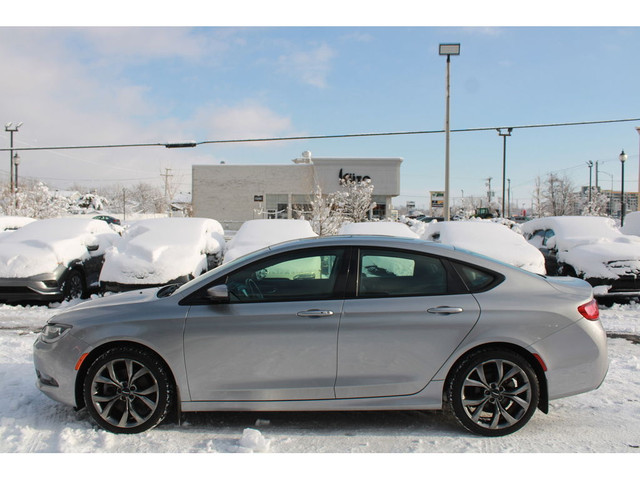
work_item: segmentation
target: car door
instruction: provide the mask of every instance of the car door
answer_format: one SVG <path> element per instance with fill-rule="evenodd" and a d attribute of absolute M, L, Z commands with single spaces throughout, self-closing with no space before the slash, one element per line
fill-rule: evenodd
<path fill-rule="evenodd" d="M 341 248 L 320 249 L 316 248 L 279 255 L 242 267 L 211 284 L 226 285 L 229 292 L 229 304 L 218 304 L 193 302 L 187 316 L 184 335 L 184 351 L 191 401 L 274 401 L 334 398 L 337 355 L 337 332 L 343 304 L 346 278 L 345 250 Z"/>
<path fill-rule="evenodd" d="M 372 248 L 361 248 L 357 255 L 357 266 L 351 267 L 356 273 L 353 298 L 346 298 L 341 320 L 338 342 L 338 371 L 336 383 L 336 397 L 343 398 L 389 396 L 414 394 L 423 389 L 475 324 L 479 316 L 479 306 L 471 294 L 467 293 L 445 260 L 420 253 Z"/>

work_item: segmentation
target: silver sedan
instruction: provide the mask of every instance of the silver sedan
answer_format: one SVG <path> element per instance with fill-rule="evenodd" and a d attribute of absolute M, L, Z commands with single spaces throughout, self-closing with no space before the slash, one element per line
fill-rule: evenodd
<path fill-rule="evenodd" d="M 512 433 L 527 423 L 536 409 L 548 412 L 548 401 L 598 388 L 608 369 L 606 340 L 590 285 L 580 279 L 544 277 L 468 252 L 420 240 L 367 236 L 341 236 L 288 242 L 234 260 L 178 288 L 171 286 L 113 295 L 80 304 L 50 319 L 33 348 L 38 387 L 51 398 L 78 408 L 85 407 L 98 425 L 115 433 L 138 433 L 153 427 L 171 415 L 189 411 L 292 411 L 436 409 L 448 408 L 463 427 L 477 434 L 496 436 Z"/>

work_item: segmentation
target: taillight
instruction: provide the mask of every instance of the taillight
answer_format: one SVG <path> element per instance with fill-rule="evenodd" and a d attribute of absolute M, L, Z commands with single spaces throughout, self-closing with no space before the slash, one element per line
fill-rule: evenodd
<path fill-rule="evenodd" d="M 595 299 L 590 300 L 592 301 L 578 307 L 578 310 L 583 317 L 589 320 L 597 320 L 599 317 L 599 310 L 598 305 Z"/>

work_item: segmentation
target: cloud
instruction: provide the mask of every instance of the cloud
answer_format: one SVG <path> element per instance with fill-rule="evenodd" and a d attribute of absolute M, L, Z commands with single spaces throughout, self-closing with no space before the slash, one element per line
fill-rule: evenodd
<path fill-rule="evenodd" d="M 204 128 L 207 139 L 236 139 L 259 138 L 270 138 L 285 135 L 293 129 L 290 117 L 279 115 L 268 108 L 254 102 L 248 101 L 240 105 L 220 107 L 210 106 L 201 108 L 194 117 L 194 128 Z"/>
<path fill-rule="evenodd" d="M 278 61 L 281 70 L 286 72 L 300 79 L 305 83 L 320 88 L 327 88 L 327 78 L 331 70 L 331 61 L 335 55 L 334 51 L 327 45 L 323 43 L 314 49 L 306 51 L 299 51 L 280 56 Z"/>

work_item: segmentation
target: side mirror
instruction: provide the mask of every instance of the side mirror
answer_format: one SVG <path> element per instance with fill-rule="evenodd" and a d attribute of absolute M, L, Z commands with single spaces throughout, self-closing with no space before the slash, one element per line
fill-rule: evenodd
<path fill-rule="evenodd" d="M 212 287 L 211 287 L 206 290 L 206 297 L 210 300 L 215 303 L 229 303 L 230 299 L 227 285 L 217 285 Z"/>
<path fill-rule="evenodd" d="M 91 252 L 97 251 L 99 249 L 99 245 L 88 245 L 87 248 L 88 251 Z"/>

